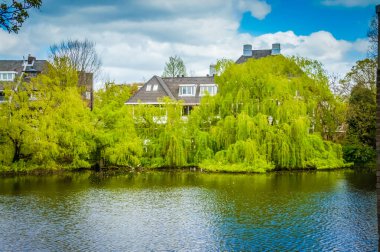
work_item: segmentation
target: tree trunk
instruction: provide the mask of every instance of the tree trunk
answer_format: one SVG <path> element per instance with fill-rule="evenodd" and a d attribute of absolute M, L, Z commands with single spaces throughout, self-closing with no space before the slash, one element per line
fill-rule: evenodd
<path fill-rule="evenodd" d="M 21 150 L 21 144 L 17 141 L 13 141 L 14 147 L 14 151 L 15 149 L 13 159 L 12 161 L 13 163 L 18 161 L 20 160 Z"/>

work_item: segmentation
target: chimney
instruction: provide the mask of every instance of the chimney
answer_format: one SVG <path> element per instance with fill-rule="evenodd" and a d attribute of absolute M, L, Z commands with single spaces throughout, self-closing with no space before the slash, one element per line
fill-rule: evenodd
<path fill-rule="evenodd" d="M 28 65 L 33 65 L 36 59 L 35 57 L 31 56 L 31 54 L 28 55 L 28 59 L 27 62 L 28 60 Z"/>
<path fill-rule="evenodd" d="M 281 54 L 281 48 L 280 43 L 275 43 L 273 44 L 272 45 L 272 50 L 271 54 L 273 55 L 277 55 Z"/>
<path fill-rule="evenodd" d="M 248 44 L 244 44 L 246 45 L 243 45 L 243 56 L 246 56 L 251 57 L 252 55 L 252 45 Z"/>
<path fill-rule="evenodd" d="M 216 65 L 214 64 L 210 64 L 209 71 L 209 75 L 212 76 L 216 75 Z"/>

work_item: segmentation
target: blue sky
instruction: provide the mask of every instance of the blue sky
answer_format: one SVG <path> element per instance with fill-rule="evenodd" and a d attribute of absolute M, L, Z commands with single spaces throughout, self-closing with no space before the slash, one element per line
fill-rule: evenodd
<path fill-rule="evenodd" d="M 267 33 L 273 33 L 279 31 L 286 31 L 291 30 L 300 35 L 307 35 L 313 32 L 321 30 L 329 31 L 337 39 L 343 39 L 351 41 L 355 41 L 356 39 L 365 37 L 367 33 L 369 22 L 374 13 L 374 4 L 370 4 L 372 1 L 357 1 L 357 5 L 352 6 L 348 6 L 340 4 L 334 5 L 325 5 L 322 1 L 304 0 L 283 1 L 279 0 L 268 0 L 267 2 L 271 7 L 271 12 L 262 20 L 253 17 L 250 12 L 245 12 L 240 22 L 239 32 L 247 32 L 253 35 L 259 35 Z M 369 3 L 368 5 L 364 3 Z"/>
<path fill-rule="evenodd" d="M 119 83 L 144 82 L 154 75 L 161 75 L 166 61 L 170 56 L 177 55 L 184 60 L 189 74 L 194 76 L 207 74 L 209 65 L 221 58 L 237 59 L 242 53 L 243 44 L 252 44 L 254 49 L 269 49 L 272 43 L 280 43 L 283 55 L 297 55 L 321 61 L 329 73 L 337 74 L 342 77 L 357 61 L 366 57 L 368 42 L 366 35 L 371 18 L 375 11 L 376 0 L 235 0 L 193 0 L 189 1 L 169 0 L 116 0 L 112 1 L 92 0 L 75 1 L 71 0 L 44 0 L 41 9 L 32 11 L 18 34 L 10 34 L 0 29 L 0 59 L 19 59 L 31 53 L 41 59 L 46 59 L 48 55 L 49 45 L 69 38 L 82 40 L 86 38 L 96 43 L 96 49 L 103 62 L 103 71 L 98 80 L 99 85 L 105 81 L 114 81 Z"/>

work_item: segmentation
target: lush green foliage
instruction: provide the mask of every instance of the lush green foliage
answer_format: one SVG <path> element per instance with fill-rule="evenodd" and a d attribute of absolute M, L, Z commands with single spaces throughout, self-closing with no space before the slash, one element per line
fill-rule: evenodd
<path fill-rule="evenodd" d="M 96 149 L 93 160 L 97 162 L 102 166 L 127 166 L 134 167 L 140 165 L 140 157 L 142 153 L 142 144 L 136 133 L 132 114 L 124 104 L 136 87 L 131 87 L 124 85 L 117 85 L 109 83 L 110 84 L 106 84 L 106 89 L 98 91 L 95 96 L 95 105 L 93 113 L 95 130 L 94 137 L 96 144 Z"/>
<path fill-rule="evenodd" d="M 90 153 L 96 147 L 92 139 L 92 124 L 91 115 L 85 104 L 81 99 L 76 85 L 77 81 L 76 71 L 63 67 L 65 59 L 57 60 L 54 65 L 50 66 L 47 74 L 32 78 L 31 83 L 9 83 L 5 84 L 8 101 L 2 104 L 0 108 L 0 119 L 1 123 L 0 136 L 1 141 L 0 148 L 0 162 L 3 169 L 22 170 L 32 169 L 36 167 L 51 169 L 61 167 L 73 168 L 82 167 L 90 167 Z"/>
<path fill-rule="evenodd" d="M 326 139 L 332 139 L 338 126 L 344 118 L 336 114 L 345 107 L 336 100 L 329 90 L 327 79 L 316 63 L 305 59 L 288 59 L 282 56 L 268 57 L 258 60 L 251 60 L 244 64 L 238 65 L 229 65 L 221 76 L 216 79 L 220 91 L 218 95 L 203 101 L 197 112 L 201 118 L 200 122 L 210 121 L 205 129 L 210 135 L 213 141 L 211 147 L 215 154 L 212 158 L 204 160 L 199 166 L 209 169 L 230 171 L 233 164 L 238 170 L 247 171 L 263 171 L 275 168 L 329 168 L 345 166 L 340 145 L 324 140 L 321 135 Z"/>
<path fill-rule="evenodd" d="M 352 86 L 348 100 L 347 119 L 348 131 L 344 143 L 344 156 L 347 161 L 353 162 L 357 165 L 365 165 L 371 163 L 375 163 L 376 153 L 376 86 L 375 82 L 376 74 L 376 61 L 372 59 L 367 59 L 356 62 L 356 64 L 341 82 L 346 86 Z"/>
<path fill-rule="evenodd" d="M 328 81 L 317 62 L 304 59 L 290 59 L 280 56 L 250 61 L 241 65 L 236 65 L 226 60 L 219 62 L 216 68 L 223 69 L 223 74 L 215 78 L 220 88 L 218 95 L 204 97 L 200 106 L 194 108 L 190 116 L 185 120 L 180 116 L 181 104 L 165 100 L 161 106 L 155 107 L 141 104 L 132 108 L 135 120 L 137 135 L 143 140 L 144 148 L 142 163 L 145 167 L 165 167 L 198 166 L 205 170 L 226 171 L 262 172 L 273 169 L 332 168 L 345 166 L 341 146 L 323 139 L 332 139 L 338 126 L 344 119 L 340 114 L 345 108 L 343 104 L 336 100 L 329 90 Z"/>
<path fill-rule="evenodd" d="M 217 66 L 218 71 L 223 73 L 215 78 L 219 86 L 219 93 L 215 96 L 204 96 L 200 106 L 194 108 L 189 117 L 182 117 L 182 102 L 174 102 L 165 97 L 158 106 L 144 105 L 127 106 L 123 103 L 136 91 L 135 87 L 123 85 L 107 84 L 105 89 L 96 92 L 94 110 L 90 111 L 80 97 L 80 93 L 77 89 L 77 76 L 65 59 L 57 60 L 46 75 L 41 75 L 16 90 L 11 82 L 7 90 L 8 102 L 1 104 L 0 117 L 1 122 L 0 137 L 0 159 L 3 169 L 29 169 L 37 167 L 56 168 L 80 168 L 94 166 L 137 167 L 142 166 L 147 168 L 196 166 L 206 170 L 234 172 L 263 172 L 274 169 L 334 168 L 345 166 L 341 146 L 327 140 L 334 138 L 335 130 L 342 122 L 339 113 L 345 108 L 340 102 L 336 101 L 328 88 L 327 79 L 316 62 L 303 59 L 289 59 L 282 56 L 276 56 L 255 60 L 251 60 L 244 64 L 236 65 L 227 60 L 221 61 Z"/>

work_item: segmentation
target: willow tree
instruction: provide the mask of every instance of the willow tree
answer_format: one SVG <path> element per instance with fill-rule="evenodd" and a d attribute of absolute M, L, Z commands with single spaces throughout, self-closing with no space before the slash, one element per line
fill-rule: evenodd
<path fill-rule="evenodd" d="M 197 122 L 199 126 L 206 120 L 206 112 L 209 118 L 216 118 L 217 122 L 211 123 L 204 131 L 211 139 L 206 149 L 211 148 L 215 156 L 200 162 L 200 166 L 208 169 L 232 171 L 236 170 L 253 171 L 263 171 L 275 168 L 305 168 L 309 167 L 322 168 L 344 166 L 341 149 L 338 145 L 323 140 L 322 136 L 327 140 L 334 136 L 336 128 L 342 121 L 341 116 L 337 116 L 337 111 L 341 111 L 343 105 L 336 101 L 329 89 L 328 80 L 319 63 L 305 59 L 291 59 L 280 56 L 273 56 L 257 60 L 253 59 L 241 65 L 230 64 L 221 75 L 214 78 L 219 86 L 219 92 L 216 96 L 209 98 L 207 103 L 202 102 L 198 112 Z"/>
<path fill-rule="evenodd" d="M 130 97 L 132 92 L 134 92 L 134 87 L 126 85 L 119 85 L 108 83 L 105 89 L 97 91 L 95 94 L 94 121 L 95 131 L 96 151 L 94 154 L 94 160 L 98 161 L 100 166 L 124 166 L 135 167 L 141 164 L 140 159 L 142 155 L 142 141 L 137 135 L 135 128 L 132 111 L 123 103 Z"/>
<path fill-rule="evenodd" d="M 90 155 L 95 146 L 92 138 L 91 113 L 81 98 L 80 92 L 77 88 L 77 78 L 75 69 L 63 67 L 65 59 L 61 59 L 55 64 L 49 65 L 46 74 L 42 74 L 34 78 L 28 83 L 22 83 L 16 90 L 13 83 L 8 83 L 6 90 L 7 102 L 1 104 L 0 115 L 1 124 L 0 131 L 3 141 L 0 145 L 1 152 L 7 154 L 0 157 L 3 165 L 12 169 L 53 168 L 81 168 L 91 166 Z"/>
<path fill-rule="evenodd" d="M 182 104 L 179 102 L 171 101 L 167 96 L 163 99 L 158 101 L 159 105 L 155 106 L 151 105 L 141 104 L 137 105 L 129 109 L 133 111 L 133 116 L 135 123 L 135 128 L 140 139 L 142 139 L 144 150 L 142 161 L 142 164 L 147 167 L 180 167 L 187 166 L 189 163 L 191 143 L 191 138 L 187 133 L 187 123 L 181 118 L 182 108 Z"/>
<path fill-rule="evenodd" d="M 8 83 L 4 84 L 5 88 L 5 92 L 8 102 L 2 103 L 0 111 L 0 131 L 2 142 L 0 147 L 2 155 L 1 156 L 1 163 L 5 166 L 15 163 L 26 157 L 32 155 L 31 151 L 27 150 L 34 138 L 38 138 L 39 132 L 37 130 L 41 117 L 30 98 L 32 91 L 31 87 L 28 85 L 22 85 L 17 91 L 12 83 Z"/>

